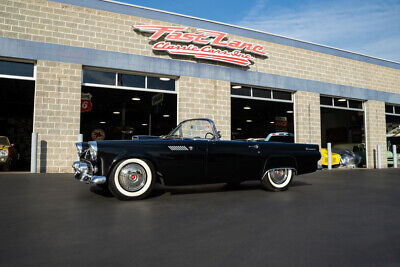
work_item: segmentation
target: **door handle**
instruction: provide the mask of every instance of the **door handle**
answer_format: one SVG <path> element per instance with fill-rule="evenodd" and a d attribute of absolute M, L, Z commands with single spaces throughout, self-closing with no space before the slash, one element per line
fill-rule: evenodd
<path fill-rule="evenodd" d="M 257 145 L 249 145 L 249 149 L 250 148 L 258 149 L 260 147 Z"/>

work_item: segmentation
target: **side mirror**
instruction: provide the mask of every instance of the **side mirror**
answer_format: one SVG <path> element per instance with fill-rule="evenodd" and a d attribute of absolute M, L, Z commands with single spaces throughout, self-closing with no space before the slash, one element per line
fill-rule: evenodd
<path fill-rule="evenodd" d="M 217 131 L 217 135 L 219 139 L 222 137 L 221 132 L 219 131 Z"/>

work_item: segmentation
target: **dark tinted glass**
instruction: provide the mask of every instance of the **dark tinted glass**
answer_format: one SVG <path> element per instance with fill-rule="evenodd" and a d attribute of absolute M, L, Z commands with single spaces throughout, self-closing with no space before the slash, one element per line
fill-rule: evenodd
<path fill-rule="evenodd" d="M 13 62 L 9 61 L 0 61 L 0 74 L 9 75 L 23 76 L 32 77 L 34 76 L 34 64 L 30 63 Z"/>
<path fill-rule="evenodd" d="M 341 107 L 347 107 L 347 102 L 346 98 L 344 101 L 339 101 L 339 99 L 341 100 L 344 98 L 335 98 L 334 101 L 334 106 Z"/>
<path fill-rule="evenodd" d="M 360 101 L 353 100 L 349 100 L 349 107 L 351 108 L 362 109 L 362 102 Z"/>
<path fill-rule="evenodd" d="M 265 89 L 260 89 L 254 88 L 252 89 L 253 91 L 253 95 L 254 97 L 267 98 L 271 98 L 271 90 Z"/>
<path fill-rule="evenodd" d="M 111 85 L 115 85 L 115 73 L 111 72 L 98 71 L 94 70 L 88 70 L 84 69 L 83 72 L 83 83 L 91 83 L 98 84 Z"/>
<path fill-rule="evenodd" d="M 141 88 L 145 88 L 145 76 L 136 75 L 124 74 L 118 74 L 118 85 L 121 86 L 134 87 Z"/>
<path fill-rule="evenodd" d="M 385 105 L 385 112 L 388 113 L 393 113 L 393 106 L 391 105 Z"/>
<path fill-rule="evenodd" d="M 395 106 L 395 112 L 396 114 L 400 114 L 400 106 Z"/>
<path fill-rule="evenodd" d="M 292 100 L 291 95 L 293 95 L 289 92 L 277 91 L 273 91 L 273 98 L 276 99 L 288 100 Z"/>
<path fill-rule="evenodd" d="M 231 94 L 234 95 L 251 96 L 251 92 L 250 87 L 246 87 L 242 86 L 242 87 L 237 89 L 231 88 Z"/>
<path fill-rule="evenodd" d="M 150 89 L 154 89 L 165 90 L 174 91 L 175 89 L 175 80 L 173 79 L 171 79 L 167 81 L 160 80 L 160 78 L 158 77 L 147 77 L 147 88 Z"/>
<path fill-rule="evenodd" d="M 327 105 L 332 106 L 332 98 L 330 97 L 321 96 L 320 99 L 320 105 Z"/>

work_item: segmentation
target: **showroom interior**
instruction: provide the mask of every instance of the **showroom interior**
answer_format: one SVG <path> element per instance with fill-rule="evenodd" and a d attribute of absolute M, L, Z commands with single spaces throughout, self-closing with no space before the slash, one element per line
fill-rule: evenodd
<path fill-rule="evenodd" d="M 163 76 L 155 76 L 155 74 L 135 73 L 124 70 L 105 70 L 100 68 L 84 67 L 82 73 L 80 131 L 84 141 L 119 140 L 130 140 L 137 135 L 166 135 L 177 125 L 177 104 L 179 77 Z M 286 133 L 290 135 L 277 142 L 295 142 L 293 91 L 231 83 L 230 87 L 231 99 L 231 140 L 265 140 L 269 134 Z M 7 59 L 0 61 L 1 81 L 2 87 L 1 93 L 3 98 L 0 136 L 6 136 L 17 151 L 14 164 L 7 170 L 20 171 L 28 171 L 30 167 L 31 137 L 33 129 L 35 78 L 35 63 Z M 354 152 L 365 151 L 364 104 L 362 100 L 320 95 L 321 131 L 321 148 L 326 148 L 327 143 L 331 143 L 333 149 L 346 148 Z M 393 145 L 400 149 L 400 105 L 385 104 L 385 111 L 388 163 L 389 167 L 393 167 L 390 157 Z M 365 159 L 356 167 L 366 167 Z"/>

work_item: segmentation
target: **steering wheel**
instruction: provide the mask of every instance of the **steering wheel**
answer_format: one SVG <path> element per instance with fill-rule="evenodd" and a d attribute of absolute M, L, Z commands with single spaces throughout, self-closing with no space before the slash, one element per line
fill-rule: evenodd
<path fill-rule="evenodd" d="M 215 137 L 215 135 L 213 133 L 209 132 L 208 131 L 205 135 L 205 139 L 208 139 L 207 136 L 210 135 L 213 137 L 210 139 L 214 139 Z"/>

